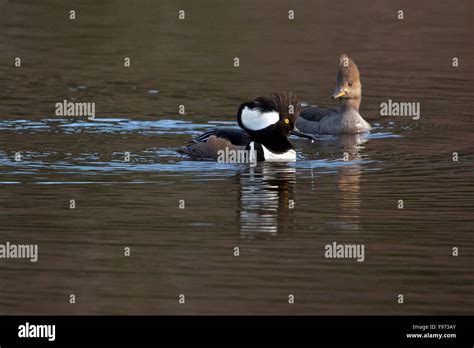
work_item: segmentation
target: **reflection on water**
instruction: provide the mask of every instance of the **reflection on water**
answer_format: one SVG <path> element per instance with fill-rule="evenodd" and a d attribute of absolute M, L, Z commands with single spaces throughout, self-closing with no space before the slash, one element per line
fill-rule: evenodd
<path fill-rule="evenodd" d="M 356 164 L 352 164 L 354 165 L 341 167 L 338 173 L 338 187 L 340 195 L 340 202 L 338 220 L 341 224 L 345 223 L 343 228 L 350 228 L 354 230 L 359 230 L 360 212 L 361 201 L 360 198 L 360 179 L 362 172 L 360 165 Z"/>
<path fill-rule="evenodd" d="M 176 20 L 176 1 L 48 1 L 2 3 L 0 77 L 0 241 L 39 244 L 39 261 L 35 264 L 0 259 L 0 314 L 472 314 L 474 306 L 473 242 L 474 173 L 472 99 L 472 46 L 472 1 L 444 2 L 403 2 L 403 9 L 411 15 L 402 23 L 395 18 L 391 1 L 326 2 L 291 2 L 296 15 L 294 22 L 287 19 L 287 1 L 179 1 L 188 16 L 185 22 Z M 292 165 L 264 163 L 253 167 L 191 160 L 176 150 L 194 136 L 214 127 L 235 127 L 235 110 L 243 101 L 278 90 L 295 92 L 309 104 L 335 107 L 329 96 L 333 90 L 337 60 L 345 52 L 359 63 L 364 91 L 361 113 L 374 128 L 368 136 L 318 136 L 314 142 L 291 137 L 299 160 Z M 365 262 L 324 259 L 324 245 L 334 242 L 365 244 Z M 421 119 L 380 117 L 380 103 L 389 100 L 421 103 Z M 55 117 L 55 103 L 65 101 L 96 102 L 96 119 Z M 73 24 L 64 17 L 73 5 L 79 16 Z M 341 23 L 351 23 L 351 35 L 341 35 Z M 460 66 L 453 69 L 450 54 L 460 56 Z M 175 296 L 186 293 L 186 306 L 179 305 Z M 22 57 L 22 68 L 13 67 L 12 57 Z M 406 294 L 403 307 L 395 300 L 398 293 Z M 73 291 L 78 299 L 73 307 L 67 300 Z M 125 56 L 131 56 L 131 68 L 122 67 Z M 296 304 L 288 306 L 288 293 L 295 294 Z M 131 257 L 123 257 L 124 246 L 131 246 Z M 237 70 L 232 63 L 237 55 L 242 63 Z M 457 258 L 450 254 L 455 245 L 461 251 Z M 237 245 L 241 249 L 239 258 L 231 253 Z M 76 200 L 76 210 L 69 209 L 69 200 Z M 396 208 L 399 199 L 404 200 L 404 210 Z M 452 161 L 453 152 L 459 153 L 459 162 Z M 179 201 L 185 200 L 185 209 L 179 209 Z"/>
<path fill-rule="evenodd" d="M 362 168 L 359 162 L 362 158 L 363 144 L 367 142 L 369 138 L 369 134 L 363 134 L 349 135 L 339 135 L 338 140 L 340 147 L 344 152 L 347 159 L 353 163 L 349 166 L 344 166 L 339 169 L 338 174 L 338 186 L 340 197 L 339 217 L 338 221 L 343 228 L 359 231 L 361 201 L 360 196 L 360 181 L 362 173 Z"/>
<path fill-rule="evenodd" d="M 294 164 L 280 163 L 261 163 L 256 168 L 251 168 L 245 173 L 239 173 L 240 183 L 239 211 L 240 215 L 240 229 L 242 237 L 251 238 L 274 236 L 278 234 L 286 233 L 292 223 L 291 212 L 295 205 L 293 193 L 296 177 L 296 170 Z"/>

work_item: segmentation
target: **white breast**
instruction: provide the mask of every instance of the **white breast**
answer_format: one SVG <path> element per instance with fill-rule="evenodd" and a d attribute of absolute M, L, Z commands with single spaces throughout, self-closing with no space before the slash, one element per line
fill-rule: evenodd
<path fill-rule="evenodd" d="M 279 154 L 269 151 L 266 147 L 262 145 L 262 149 L 263 147 L 265 161 L 276 162 L 292 162 L 296 161 L 296 153 L 294 149 L 288 150 L 287 152 Z"/>

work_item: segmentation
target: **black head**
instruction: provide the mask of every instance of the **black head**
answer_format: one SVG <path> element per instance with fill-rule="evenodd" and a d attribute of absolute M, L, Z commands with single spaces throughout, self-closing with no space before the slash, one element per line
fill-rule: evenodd
<path fill-rule="evenodd" d="M 253 101 L 244 103 L 239 107 L 237 115 L 239 126 L 247 132 L 253 138 L 260 138 L 259 134 L 264 134 L 267 136 L 282 136 L 286 138 L 294 128 L 295 123 L 301 111 L 301 106 L 299 98 L 291 92 L 277 92 L 269 96 L 259 97 Z"/>

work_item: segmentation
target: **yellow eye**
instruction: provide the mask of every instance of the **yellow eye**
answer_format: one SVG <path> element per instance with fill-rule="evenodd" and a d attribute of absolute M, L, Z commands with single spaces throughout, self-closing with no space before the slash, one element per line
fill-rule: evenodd
<path fill-rule="evenodd" d="M 285 118 L 284 122 L 285 124 L 289 124 L 289 122 L 290 122 L 288 118 Z"/>

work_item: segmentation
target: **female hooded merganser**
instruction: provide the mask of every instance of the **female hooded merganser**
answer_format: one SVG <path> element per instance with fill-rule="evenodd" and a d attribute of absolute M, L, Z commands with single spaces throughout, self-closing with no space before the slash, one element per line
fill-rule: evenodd
<path fill-rule="evenodd" d="M 340 58 L 340 63 L 336 81 L 336 90 L 332 97 L 334 99 L 339 99 L 339 104 L 337 109 L 326 109 L 315 107 L 311 107 L 304 109 L 296 123 L 296 128 L 303 133 L 312 134 L 316 133 L 323 134 L 351 134 L 362 133 L 370 131 L 371 127 L 369 123 L 365 121 L 359 113 L 359 108 L 361 101 L 361 87 L 360 76 L 358 68 L 354 61 L 344 54 Z"/>
<path fill-rule="evenodd" d="M 267 97 L 259 97 L 252 101 L 241 104 L 238 110 L 237 117 L 238 123 L 242 130 L 234 129 L 218 129 L 209 131 L 201 135 L 190 144 L 182 148 L 183 152 L 195 158 L 204 159 L 219 160 L 219 156 L 224 152 L 246 150 L 255 161 L 296 161 L 296 152 L 288 139 L 289 133 L 305 137 L 309 137 L 294 132 L 294 126 L 301 109 L 299 98 L 291 93 L 273 93 Z"/>

